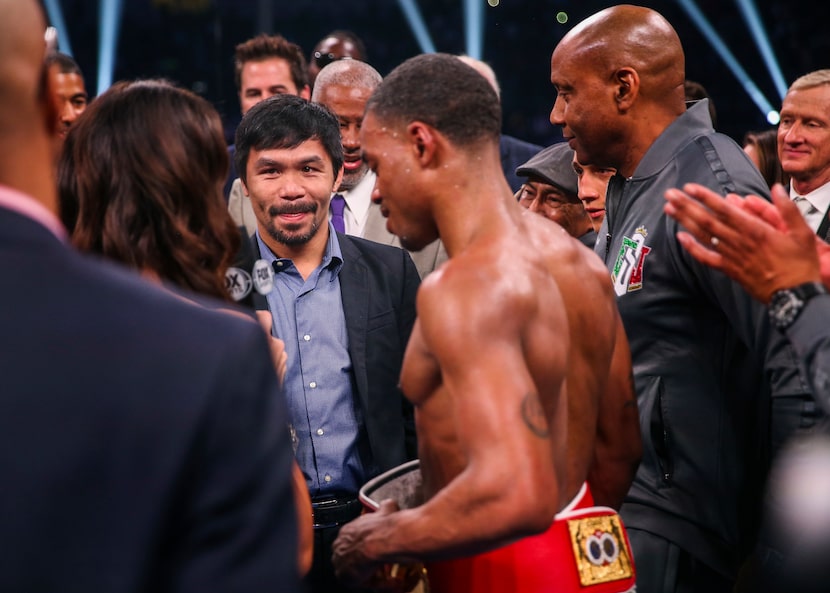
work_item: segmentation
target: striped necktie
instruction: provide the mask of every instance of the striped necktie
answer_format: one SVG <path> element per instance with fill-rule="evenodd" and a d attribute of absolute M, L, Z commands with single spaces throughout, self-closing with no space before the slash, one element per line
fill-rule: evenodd
<path fill-rule="evenodd" d="M 805 219 L 814 214 L 818 212 L 816 208 L 812 205 L 810 201 L 803 197 L 798 195 L 794 197 L 794 201 L 801 212 Z"/>

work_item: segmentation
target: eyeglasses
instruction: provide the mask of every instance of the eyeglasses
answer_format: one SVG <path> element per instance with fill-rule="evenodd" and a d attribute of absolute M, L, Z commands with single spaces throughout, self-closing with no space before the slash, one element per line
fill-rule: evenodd
<path fill-rule="evenodd" d="M 327 65 L 341 58 L 332 53 L 323 53 L 319 51 L 315 51 L 313 55 L 315 63 L 318 68 L 322 69 Z"/>

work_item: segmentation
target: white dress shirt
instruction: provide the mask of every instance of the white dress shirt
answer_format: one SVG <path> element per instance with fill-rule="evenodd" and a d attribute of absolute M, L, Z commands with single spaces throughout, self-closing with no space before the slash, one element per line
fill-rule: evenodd
<path fill-rule="evenodd" d="M 344 197 L 346 206 L 344 210 L 344 225 L 346 234 L 353 236 L 363 237 L 366 222 L 369 208 L 371 204 L 371 194 L 374 187 L 376 176 L 372 171 L 367 171 L 362 180 L 354 187 L 350 190 L 333 192 L 333 194 L 338 193 Z M 329 212 L 329 218 L 331 218 L 331 212 Z"/>
<path fill-rule="evenodd" d="M 830 183 L 826 183 L 813 191 L 803 196 L 799 194 L 790 185 L 790 197 L 795 201 L 798 196 L 805 198 L 813 207 L 810 212 L 804 215 L 805 219 L 814 232 L 818 231 L 825 214 L 830 206 Z"/>

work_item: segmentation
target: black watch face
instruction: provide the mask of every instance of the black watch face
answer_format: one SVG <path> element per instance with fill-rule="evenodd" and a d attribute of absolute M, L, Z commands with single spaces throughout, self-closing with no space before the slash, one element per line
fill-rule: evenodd
<path fill-rule="evenodd" d="M 809 300 L 817 295 L 828 294 L 827 288 L 819 282 L 808 282 L 792 288 L 780 290 L 774 293 L 769 304 L 768 312 L 773 323 L 778 329 L 783 330 L 788 328 L 800 314 Z"/>
<path fill-rule="evenodd" d="M 794 297 L 792 297 L 785 301 L 782 305 L 779 310 L 779 316 L 784 319 L 788 320 L 794 317 L 800 308 L 801 304 L 801 301 Z"/>

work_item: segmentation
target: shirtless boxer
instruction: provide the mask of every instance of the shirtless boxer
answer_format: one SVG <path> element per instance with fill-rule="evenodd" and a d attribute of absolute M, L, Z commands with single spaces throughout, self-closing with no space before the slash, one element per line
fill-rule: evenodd
<path fill-rule="evenodd" d="M 592 584 L 585 591 L 626 591 L 633 585 L 633 570 L 619 519 L 611 509 L 598 510 L 592 530 L 578 520 L 552 520 L 567 505 L 570 519 L 584 518 L 594 501 L 583 486 L 589 474 L 605 485 L 601 497 L 617 505 L 629 485 L 640 446 L 628 348 L 606 271 L 598 258 L 555 224 L 526 211 L 514 200 L 500 167 L 498 144 L 501 122 L 499 100 L 484 78 L 451 55 L 429 54 L 414 57 L 395 69 L 369 99 L 362 132 L 363 157 L 378 176 L 373 197 L 388 218 L 387 225 L 407 249 L 420 249 L 440 236 L 452 258 L 422 283 L 417 302 L 419 315 L 404 360 L 400 386 L 415 405 L 425 504 L 398 512 L 391 500 L 344 527 L 334 547 L 334 563 L 341 577 L 357 585 L 367 583 L 384 563 L 428 561 L 431 591 L 565 591 Z M 586 558 L 592 536 L 600 546 L 598 557 Z M 599 428 L 600 401 L 604 418 L 614 416 Z"/>

